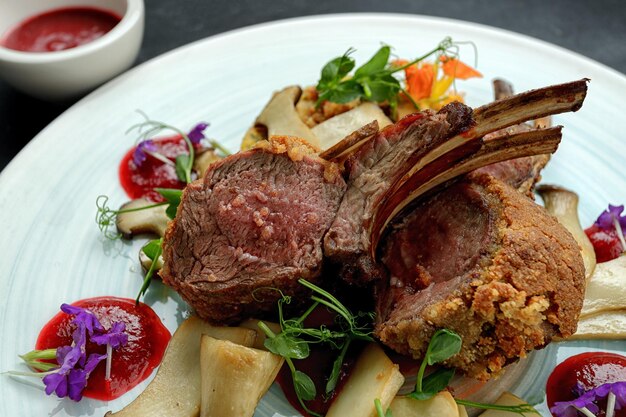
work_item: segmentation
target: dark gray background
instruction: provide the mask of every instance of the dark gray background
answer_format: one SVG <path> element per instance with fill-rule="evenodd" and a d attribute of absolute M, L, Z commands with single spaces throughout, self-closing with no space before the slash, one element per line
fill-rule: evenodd
<path fill-rule="evenodd" d="M 620 0 L 518 0 L 400 0 L 396 1 L 372 0 L 330 1 L 312 0 L 243 1 L 179 0 L 146 0 L 146 25 L 144 42 L 136 65 L 172 49 L 190 42 L 225 31 L 257 23 L 299 16 L 332 13 L 363 12 L 389 12 L 419 14 L 448 17 L 490 25 L 529 35 L 573 50 L 608 65 L 621 72 L 626 72 L 626 0 Z M 25 96 L 0 80 L 0 170 L 4 167 L 30 139 L 74 102 L 47 103 Z"/>

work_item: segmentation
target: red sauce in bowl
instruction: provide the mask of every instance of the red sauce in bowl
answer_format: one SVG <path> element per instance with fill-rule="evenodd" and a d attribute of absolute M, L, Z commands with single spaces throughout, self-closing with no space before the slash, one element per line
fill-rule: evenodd
<path fill-rule="evenodd" d="M 101 37 L 112 29 L 121 21 L 121 17 L 107 10 L 88 7 L 70 7 L 51 10 L 31 17 L 23 21 L 4 35 L 0 43 L 4 47 L 18 51 L 31 52 L 54 52 L 73 48 L 93 41 Z"/>
<path fill-rule="evenodd" d="M 574 390 L 578 382 L 587 391 L 604 384 L 622 381 L 626 381 L 626 357 L 616 354 L 604 352 L 590 352 L 573 356 L 564 361 L 555 368 L 548 379 L 546 389 L 548 407 L 553 407 L 555 402 L 570 401 L 578 397 Z M 615 411 L 615 417 L 626 417 L 626 407 Z M 601 412 L 598 416 L 604 416 L 605 404 L 599 404 Z"/>
<path fill-rule="evenodd" d="M 113 352 L 110 381 L 105 380 L 105 361 L 101 362 L 91 374 L 83 394 L 84 396 L 105 401 L 117 398 L 131 389 L 149 376 L 160 363 L 171 336 L 159 318 L 150 307 L 142 303 L 135 305 L 135 300 L 113 297 L 96 297 L 75 302 L 72 305 L 88 309 L 96 315 L 104 327 L 108 329 L 112 323 L 121 321 L 125 323 L 128 336 L 128 344 Z M 59 312 L 41 330 L 36 345 L 36 349 L 47 349 L 70 345 L 72 340 L 73 325 L 70 324 L 74 316 Z M 87 353 L 106 353 L 106 346 L 99 346 L 88 342 L 86 347 Z"/>

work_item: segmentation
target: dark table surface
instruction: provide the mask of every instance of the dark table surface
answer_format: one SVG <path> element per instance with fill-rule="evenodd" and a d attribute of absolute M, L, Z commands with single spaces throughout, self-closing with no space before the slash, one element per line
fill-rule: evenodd
<path fill-rule="evenodd" d="M 421 0 L 376 1 L 370 0 L 315 0 L 233 0 L 229 1 L 201 0 L 144 0 L 146 4 L 146 25 L 144 41 L 136 65 L 181 45 L 222 32 L 257 23 L 299 16 L 333 13 L 366 12 L 386 12 L 420 14 L 447 17 L 490 25 L 529 35 L 578 52 L 626 74 L 626 2 L 622 0 L 449 0 L 445 1 Z M 0 80 L 0 169 L 4 168 L 19 151 L 48 124 L 74 103 L 47 103 L 25 96 Z"/>

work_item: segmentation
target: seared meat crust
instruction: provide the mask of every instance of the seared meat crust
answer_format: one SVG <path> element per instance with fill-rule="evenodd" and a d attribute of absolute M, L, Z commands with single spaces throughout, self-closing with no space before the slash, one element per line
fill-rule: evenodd
<path fill-rule="evenodd" d="M 296 295 L 304 290 L 297 280 L 303 278 L 316 282 L 320 276 L 322 265 L 322 238 L 334 217 L 345 190 L 345 181 L 328 169 L 328 164 L 315 156 L 302 153 L 300 145 L 286 146 L 282 141 L 266 147 L 236 154 L 211 166 L 203 180 L 199 180 L 186 187 L 176 216 L 166 231 L 163 248 L 164 266 L 160 273 L 165 283 L 180 293 L 182 297 L 194 307 L 199 316 L 211 322 L 232 323 L 274 309 L 281 294 Z"/>
<path fill-rule="evenodd" d="M 584 268 L 577 244 L 567 230 L 542 208 L 507 185 L 486 174 L 474 173 L 417 208 L 403 220 L 390 235 L 383 260 L 389 269 L 404 276 L 393 276 L 379 287 L 376 335 L 386 345 L 403 354 L 421 358 L 433 333 L 440 328 L 452 329 L 464 339 L 461 352 L 447 361 L 446 365 L 458 368 L 469 376 L 485 380 L 499 373 L 505 365 L 525 355 L 528 351 L 545 346 L 554 336 L 567 337 L 575 332 L 584 294 Z M 408 237 L 405 231 L 436 220 L 421 215 L 429 210 L 447 210 L 450 217 L 465 210 L 450 205 L 452 200 L 460 204 L 478 204 L 485 218 L 475 227 L 482 241 L 474 250 L 467 248 L 463 265 L 454 264 L 455 248 L 439 248 L 441 261 L 459 270 L 449 276 L 426 263 L 426 267 L 417 263 L 412 277 L 410 268 L 399 268 L 394 264 L 399 244 Z M 416 252 L 428 251 L 428 242 L 422 244 Z M 445 221 L 428 230 L 441 227 L 441 233 L 445 233 Z M 454 193 L 464 194 L 471 197 L 453 198 Z M 430 281 L 422 288 L 425 274 Z"/>

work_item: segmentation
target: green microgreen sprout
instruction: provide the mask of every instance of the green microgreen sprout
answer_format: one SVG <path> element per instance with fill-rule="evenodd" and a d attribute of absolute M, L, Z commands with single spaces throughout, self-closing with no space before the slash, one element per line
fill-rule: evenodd
<path fill-rule="evenodd" d="M 103 195 L 98 196 L 96 200 L 97 211 L 95 220 L 100 230 L 107 239 L 114 240 L 121 238 L 121 234 L 116 232 L 112 232 L 109 228 L 115 225 L 116 219 L 119 214 L 139 211 L 167 205 L 166 213 L 170 219 L 174 219 L 182 194 L 182 190 L 161 188 L 154 188 L 158 193 L 164 197 L 166 201 L 135 208 L 113 210 L 108 205 L 109 196 Z"/>
<path fill-rule="evenodd" d="M 337 103 L 345 103 L 358 99 L 381 103 L 386 102 L 391 106 L 392 110 L 397 107 L 398 93 L 402 91 L 417 109 L 419 106 L 402 86 L 399 79 L 393 75 L 435 54 L 438 60 L 441 55 L 452 56 L 458 55 L 458 46 L 461 42 L 454 42 L 450 37 L 446 37 L 433 49 L 425 54 L 403 65 L 395 65 L 389 62 L 391 47 L 387 45 L 383 45 L 368 62 L 357 68 L 352 76 L 348 75 L 355 68 L 355 60 L 349 56 L 355 51 L 352 47 L 342 55 L 328 62 L 322 69 L 320 79 L 316 87 L 318 94 L 317 107 L 325 100 Z"/>
<path fill-rule="evenodd" d="M 48 360 L 55 360 L 56 358 L 57 348 L 52 348 L 54 349 L 36 350 L 32 351 L 22 355 L 18 355 L 25 363 L 29 367 L 38 371 L 46 372 L 59 367 L 57 363 L 42 362 Z"/>
<path fill-rule="evenodd" d="M 377 417 L 393 417 L 391 409 L 387 409 L 386 413 L 382 406 L 380 399 L 376 398 L 374 401 L 375 409 L 376 409 Z"/>
<path fill-rule="evenodd" d="M 424 378 L 424 374 L 427 366 L 443 362 L 459 352 L 462 344 L 462 341 L 459 335 L 447 329 L 439 329 L 432 336 L 419 369 L 417 376 L 415 389 L 407 396 L 419 400 L 426 400 L 431 398 L 439 392 L 446 388 L 454 374 L 454 370 L 442 369 L 436 371 Z"/>
<path fill-rule="evenodd" d="M 283 305 L 291 303 L 291 298 L 279 291 L 282 297 L 278 300 L 278 313 L 281 332 L 276 335 L 264 322 L 259 322 L 258 326 L 267 336 L 265 347 L 271 352 L 284 357 L 291 372 L 295 392 L 299 402 L 306 412 L 313 416 L 321 416 L 308 408 L 304 402 L 315 398 L 317 394 L 315 385 L 308 375 L 296 369 L 292 359 L 303 359 L 309 356 L 311 344 L 326 343 L 340 352 L 335 360 L 325 388 L 327 394 L 334 390 L 338 381 L 341 367 L 351 342 L 355 340 L 373 341 L 371 325 L 373 318 L 373 313 L 353 313 L 335 297 L 327 291 L 304 279 L 300 279 L 299 283 L 312 291 L 311 299 L 313 303 L 301 316 L 291 319 L 285 319 L 283 312 Z M 304 320 L 319 306 L 323 306 L 336 313 L 338 330 L 332 330 L 325 326 L 314 328 L 304 327 Z M 364 320 L 367 324 L 361 324 Z"/>
<path fill-rule="evenodd" d="M 162 244 L 163 238 L 158 238 L 160 239 L 151 240 L 141 249 L 146 256 L 151 259 L 151 263 L 149 268 L 144 278 L 142 286 L 136 298 L 136 304 L 138 304 L 140 299 L 146 292 L 151 283 L 152 279 L 156 270 L 159 259 L 162 254 Z"/>
<path fill-rule="evenodd" d="M 428 400 L 447 387 L 455 373 L 454 369 L 444 368 L 439 368 L 426 377 L 424 375 L 427 366 L 431 366 L 445 361 L 455 355 L 460 351 L 462 344 L 462 340 L 460 336 L 451 330 L 445 329 L 440 329 L 435 332 L 430 341 L 418 372 L 414 391 L 406 396 L 418 400 Z M 539 413 L 529 404 L 523 404 L 511 406 L 481 403 L 455 398 L 456 404 L 483 409 L 489 409 L 507 411 L 523 415 L 523 413 Z"/>
<path fill-rule="evenodd" d="M 138 141 L 144 141 L 159 134 L 163 131 L 168 130 L 172 131 L 180 135 L 186 143 L 188 153 L 178 155 L 175 160 L 175 168 L 178 178 L 185 183 L 189 183 L 193 180 L 191 175 L 195 156 L 195 151 L 194 146 L 187 133 L 171 125 L 158 121 L 150 119 L 143 111 L 137 110 L 138 113 L 144 118 L 143 122 L 131 126 L 126 132 L 127 134 L 136 130 L 139 136 Z M 158 158 L 162 161 L 171 164 L 170 160 L 166 158 Z M 151 153 L 152 156 L 156 156 L 155 153 Z"/>
<path fill-rule="evenodd" d="M 105 195 L 99 195 L 96 200 L 97 211 L 95 220 L 100 230 L 107 239 L 116 240 L 122 237 L 121 233 L 109 231 L 109 228 L 115 225 L 118 214 L 140 211 L 169 204 L 168 202 L 157 203 L 135 208 L 114 210 L 109 207 L 108 204 L 109 197 Z"/>

